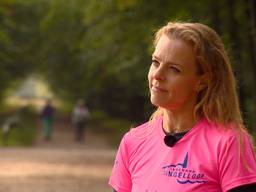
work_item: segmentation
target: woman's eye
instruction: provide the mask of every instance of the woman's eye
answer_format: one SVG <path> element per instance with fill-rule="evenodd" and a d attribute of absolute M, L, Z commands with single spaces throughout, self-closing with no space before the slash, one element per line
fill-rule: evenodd
<path fill-rule="evenodd" d="M 170 69 L 173 71 L 177 73 L 181 72 L 178 68 L 171 66 L 170 65 Z"/>
<path fill-rule="evenodd" d="M 152 60 L 152 65 L 156 67 L 159 66 L 159 62 L 155 61 L 157 60 Z"/>

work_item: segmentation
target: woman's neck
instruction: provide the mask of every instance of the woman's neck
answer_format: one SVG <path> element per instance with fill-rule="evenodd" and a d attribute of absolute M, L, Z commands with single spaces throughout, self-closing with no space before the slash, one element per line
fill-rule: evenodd
<path fill-rule="evenodd" d="M 171 111 L 165 110 L 164 109 L 163 120 L 163 128 L 166 133 L 178 133 L 188 131 L 195 125 L 196 121 L 193 113 L 175 113 Z"/>

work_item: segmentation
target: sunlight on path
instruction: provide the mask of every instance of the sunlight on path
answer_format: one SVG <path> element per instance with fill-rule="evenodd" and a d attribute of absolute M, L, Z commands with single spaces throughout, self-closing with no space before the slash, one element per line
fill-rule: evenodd
<path fill-rule="evenodd" d="M 78 192 L 83 191 L 94 192 L 111 191 L 107 184 L 108 178 L 111 172 L 115 154 L 115 150 L 71 149 L 73 150 L 57 149 L 49 149 L 31 148 L 27 149 L 21 148 L 2 148 L 0 151 L 1 156 L 0 161 L 0 191 L 11 192 L 17 192 L 24 191 L 28 192 L 32 191 L 53 192 L 59 192 L 74 191 Z"/>

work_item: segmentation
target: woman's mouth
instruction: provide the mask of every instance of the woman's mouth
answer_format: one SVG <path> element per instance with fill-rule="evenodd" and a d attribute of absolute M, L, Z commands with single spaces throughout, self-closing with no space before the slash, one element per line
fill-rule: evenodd
<path fill-rule="evenodd" d="M 157 92 L 166 92 L 168 91 L 164 89 L 159 86 L 152 85 L 151 88 L 152 91 Z"/>

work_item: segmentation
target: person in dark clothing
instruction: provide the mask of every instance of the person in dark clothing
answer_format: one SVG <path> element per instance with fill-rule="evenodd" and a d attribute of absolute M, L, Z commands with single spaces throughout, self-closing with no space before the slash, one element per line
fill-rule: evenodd
<path fill-rule="evenodd" d="M 55 109 L 52 104 L 51 100 L 48 99 L 46 102 L 46 103 L 41 112 L 41 117 L 43 125 L 43 132 L 45 140 L 50 140 L 52 136 L 53 126 L 53 116 L 54 118 Z"/>

